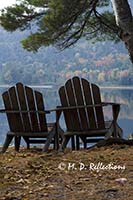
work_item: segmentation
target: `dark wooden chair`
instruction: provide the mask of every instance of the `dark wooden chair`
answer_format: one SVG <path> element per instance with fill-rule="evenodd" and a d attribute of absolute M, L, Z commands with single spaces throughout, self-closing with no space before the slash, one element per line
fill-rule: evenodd
<path fill-rule="evenodd" d="M 31 143 L 45 143 L 44 149 L 42 150 L 47 151 L 50 144 L 50 143 L 54 143 L 55 147 L 56 145 L 55 140 L 54 140 L 56 128 L 56 123 L 47 123 L 46 116 L 46 114 L 51 112 L 45 110 L 43 99 L 43 95 L 39 92 L 37 91 L 33 91 L 33 89 L 29 87 L 25 86 L 21 83 L 17 83 L 14 87 L 12 87 L 2 95 L 5 107 L 5 111 L 7 116 L 8 121 L 10 130 L 7 134 L 2 150 L 3 154 L 6 151 L 13 138 L 15 139 L 15 150 L 19 151 L 21 137 L 24 137 L 23 138 L 27 144 L 27 148 L 29 148 Z"/>
<path fill-rule="evenodd" d="M 76 147 L 78 150 L 80 145 L 79 140 L 80 137 L 80 141 L 81 139 L 84 145 L 84 149 L 85 147 L 86 149 L 87 143 L 93 143 L 98 141 L 106 137 L 121 137 L 122 131 L 122 129 L 118 126 L 117 121 L 118 116 L 120 109 L 120 105 L 115 103 L 102 103 L 101 101 L 100 90 L 98 86 L 94 84 L 90 83 L 86 80 L 82 78 L 77 77 L 68 80 L 64 86 L 63 86 L 59 89 L 59 93 L 61 104 L 61 105 L 58 109 L 63 112 L 67 130 L 66 131 L 64 135 L 64 138 L 60 149 L 64 149 L 67 145 L 71 137 L 72 144 L 72 148 L 75 149 L 75 140 L 76 142 Z M 113 117 L 111 121 L 105 121 L 104 117 L 103 106 L 106 106 L 111 104 L 112 108 Z"/>

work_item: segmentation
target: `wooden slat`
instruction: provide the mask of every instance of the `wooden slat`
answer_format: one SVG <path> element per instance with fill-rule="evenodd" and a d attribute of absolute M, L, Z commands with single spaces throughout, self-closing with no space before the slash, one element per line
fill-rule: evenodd
<path fill-rule="evenodd" d="M 94 137 L 101 136 L 99 137 L 104 136 L 105 136 L 105 134 L 109 131 L 106 129 L 92 129 L 94 130 L 80 131 L 69 131 L 64 133 L 65 137 L 67 135 L 76 135 L 90 137 Z"/>
<path fill-rule="evenodd" d="M 76 106 L 76 100 L 74 94 L 72 83 L 71 79 L 67 81 L 65 85 L 66 90 L 66 94 L 68 99 L 69 106 Z M 72 121 L 71 122 L 73 125 L 73 131 L 77 131 L 76 130 L 78 131 L 82 129 L 79 116 L 78 109 L 74 109 L 70 111 L 69 110 Z"/>
<path fill-rule="evenodd" d="M 39 92 L 35 91 L 35 96 L 36 102 L 37 110 L 42 111 L 46 110 L 45 109 L 43 99 L 43 95 Z M 47 126 L 46 117 L 45 113 L 38 113 L 39 124 L 41 131 L 48 131 Z"/>
<path fill-rule="evenodd" d="M 70 111 L 68 110 L 67 110 L 63 111 L 63 112 L 66 124 L 67 130 L 71 130 L 72 132 L 73 128 L 73 125 L 72 120 L 70 115 Z M 61 104 L 63 107 L 68 107 L 69 106 L 68 103 L 65 91 L 65 87 L 62 86 L 59 90 L 59 93 Z"/>
<path fill-rule="evenodd" d="M 13 125 L 14 127 L 14 131 L 21 132 L 19 131 L 24 131 L 23 123 L 22 118 L 20 113 L 15 113 L 12 115 L 12 119 L 13 117 L 15 122 Z M 9 94 L 12 107 L 13 110 L 19 110 L 19 106 L 17 97 L 16 92 L 16 91 L 15 87 L 11 87 L 9 90 Z"/>
<path fill-rule="evenodd" d="M 72 79 L 75 92 L 75 94 L 78 107 L 79 106 L 85 105 L 85 103 L 83 97 L 81 86 L 79 77 L 75 77 Z M 81 123 L 82 130 L 88 130 L 89 128 L 89 126 L 86 113 L 86 109 L 84 108 L 80 109 L 78 109 Z"/>
<path fill-rule="evenodd" d="M 50 134 L 47 132 L 42 132 L 38 131 L 40 132 L 34 132 L 36 133 L 30 132 L 17 132 L 13 133 L 15 132 L 10 132 L 10 135 L 16 136 L 20 136 L 32 138 L 44 138 L 48 136 Z"/>
<path fill-rule="evenodd" d="M 84 97 L 86 105 L 91 105 L 93 104 L 92 97 L 91 93 L 90 84 L 87 80 L 83 79 L 81 79 L 83 89 L 84 95 Z M 88 116 L 90 129 L 95 129 L 97 128 L 96 123 L 95 115 L 93 106 L 92 108 L 87 108 L 87 112 Z"/>
<path fill-rule="evenodd" d="M 6 110 L 10 110 L 8 111 L 12 110 L 12 108 L 9 96 L 8 92 L 7 91 L 2 94 L 4 105 Z M 9 125 L 11 131 L 14 131 L 14 126 L 15 120 L 14 122 L 14 117 L 11 117 L 14 115 L 11 113 L 6 113 Z"/>
<path fill-rule="evenodd" d="M 26 86 L 25 85 L 26 96 L 29 109 L 30 110 L 36 110 L 34 98 L 33 91 L 32 89 Z M 34 132 L 40 131 L 37 117 L 37 113 L 30 113 L 30 119 L 33 133 Z"/>
<path fill-rule="evenodd" d="M 103 111 L 102 105 L 101 107 L 95 107 L 96 113 L 97 122 L 98 128 L 102 129 L 105 128 L 104 120 Z M 101 99 L 99 87 L 97 85 L 93 84 L 91 84 L 93 97 L 94 101 L 94 104 L 100 104 L 101 103 Z"/>
<path fill-rule="evenodd" d="M 25 112 L 28 108 L 27 107 L 26 101 L 24 88 L 22 83 L 17 83 L 16 85 L 18 96 L 20 107 L 21 110 L 25 110 Z M 27 113 L 22 113 L 22 117 L 23 121 L 24 129 L 25 132 L 30 132 L 32 130 L 31 127 L 30 121 L 29 118 L 29 114 Z"/>

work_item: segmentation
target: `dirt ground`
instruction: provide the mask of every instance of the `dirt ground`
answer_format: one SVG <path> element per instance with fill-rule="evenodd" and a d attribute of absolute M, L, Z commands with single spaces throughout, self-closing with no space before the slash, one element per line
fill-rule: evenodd
<path fill-rule="evenodd" d="M 72 151 L 68 149 L 63 153 L 58 153 L 55 151 L 51 150 L 47 153 L 40 152 L 38 148 L 31 148 L 29 151 L 25 148 L 21 148 L 19 153 L 15 152 L 11 146 L 5 154 L 0 154 L 0 200 L 70 200 L 110 200 L 114 199 L 121 200 L 132 200 L 133 198 L 133 147 L 116 145 L 109 147 L 96 148 L 88 150 Z"/>

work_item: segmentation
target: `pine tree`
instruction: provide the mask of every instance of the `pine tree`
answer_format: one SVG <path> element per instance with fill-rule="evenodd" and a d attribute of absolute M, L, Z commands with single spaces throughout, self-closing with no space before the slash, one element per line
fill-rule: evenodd
<path fill-rule="evenodd" d="M 67 48 L 73 45 L 82 37 L 87 38 L 85 39 L 94 41 L 110 40 L 119 41 L 121 38 L 125 43 L 129 50 L 130 56 L 133 63 L 133 54 L 131 50 L 133 49 L 133 45 L 129 49 L 129 44 L 127 44 L 127 33 L 123 27 L 122 23 L 116 23 L 115 17 L 121 13 L 119 12 L 115 12 L 115 16 L 111 5 L 111 0 L 20 0 L 17 4 L 6 8 L 1 11 L 0 20 L 0 24 L 8 31 L 12 32 L 19 28 L 22 31 L 27 29 L 31 29 L 31 34 L 25 39 L 22 42 L 23 47 L 29 51 L 36 51 L 42 46 L 54 45 L 58 48 L 63 49 Z M 119 5 L 121 4 L 116 4 L 117 1 L 122 1 L 124 2 L 123 6 L 128 5 L 128 13 L 131 19 L 131 24 L 133 23 L 131 11 L 127 0 L 112 0 L 114 6 L 113 7 L 115 11 L 119 11 Z M 124 36 L 126 39 L 124 40 Z M 130 36 L 133 34 L 131 33 Z"/>

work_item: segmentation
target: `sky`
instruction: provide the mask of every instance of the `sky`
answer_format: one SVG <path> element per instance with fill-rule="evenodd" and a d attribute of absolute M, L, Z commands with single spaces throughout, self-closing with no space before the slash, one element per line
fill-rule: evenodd
<path fill-rule="evenodd" d="M 16 0 L 0 0 L 0 9 L 5 7 L 8 6 L 12 5 L 12 4 L 16 3 Z"/>

